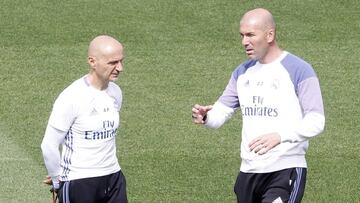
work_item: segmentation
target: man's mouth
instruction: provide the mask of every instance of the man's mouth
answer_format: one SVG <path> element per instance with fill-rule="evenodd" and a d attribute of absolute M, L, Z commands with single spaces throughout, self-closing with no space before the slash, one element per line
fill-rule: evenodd
<path fill-rule="evenodd" d="M 247 55 L 252 54 L 254 53 L 254 50 L 252 49 L 246 49 L 245 52 L 246 50 L 246 54 L 249 54 Z"/>
<path fill-rule="evenodd" d="M 111 75 L 114 77 L 118 77 L 120 75 L 117 73 L 112 73 Z"/>

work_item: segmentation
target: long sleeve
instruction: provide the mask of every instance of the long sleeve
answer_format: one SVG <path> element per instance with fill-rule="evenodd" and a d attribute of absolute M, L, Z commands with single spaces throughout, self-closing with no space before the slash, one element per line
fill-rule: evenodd
<path fill-rule="evenodd" d="M 295 129 L 284 129 L 280 134 L 282 142 L 294 142 L 303 141 L 319 134 L 324 130 L 325 124 L 325 119 L 323 106 L 323 102 L 319 83 L 317 77 L 312 77 L 299 84 L 298 91 L 299 102 L 302 108 L 303 112 L 303 118 L 299 124 L 297 125 Z"/>
<path fill-rule="evenodd" d="M 61 131 L 55 128 L 48 124 L 45 133 L 41 146 L 43 156 L 46 168 L 47 168 L 48 174 L 54 180 L 55 176 L 57 178 L 60 174 L 61 169 L 60 164 L 60 152 L 59 147 L 60 145 L 63 141 L 65 137 L 67 132 Z"/>
<path fill-rule="evenodd" d="M 233 114 L 239 107 L 240 106 L 238 96 L 236 81 L 237 81 L 237 77 L 242 74 L 245 70 L 245 66 L 240 65 L 240 68 L 236 69 L 232 74 L 226 87 L 222 94 L 219 98 L 217 102 L 214 104 L 212 109 L 208 112 L 206 121 L 205 126 L 211 128 L 218 128 L 222 126 L 227 120 L 231 118 Z"/>
<path fill-rule="evenodd" d="M 218 128 L 222 126 L 228 119 L 230 119 L 233 114 L 235 110 L 231 108 L 226 106 L 220 102 L 216 102 L 213 106 L 213 107 L 207 114 L 207 119 L 205 125 L 206 127 L 213 128 Z"/>

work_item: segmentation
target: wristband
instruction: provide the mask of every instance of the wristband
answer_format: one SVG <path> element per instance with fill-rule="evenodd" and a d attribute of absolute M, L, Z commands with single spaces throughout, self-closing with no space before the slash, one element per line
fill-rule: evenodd
<path fill-rule="evenodd" d="M 52 185 L 54 189 L 59 189 L 60 187 L 60 185 L 59 176 L 53 176 L 51 177 L 52 181 Z"/>

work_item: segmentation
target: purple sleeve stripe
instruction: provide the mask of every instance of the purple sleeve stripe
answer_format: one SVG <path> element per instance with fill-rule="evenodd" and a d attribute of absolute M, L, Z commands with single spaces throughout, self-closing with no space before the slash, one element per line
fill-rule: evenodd
<path fill-rule="evenodd" d="M 256 64 L 256 61 L 252 60 L 249 60 L 245 62 L 237 67 L 233 72 L 227 86 L 226 87 L 223 93 L 219 99 L 218 100 L 218 101 L 227 106 L 234 109 L 239 107 L 240 106 L 238 97 L 237 86 L 237 80 L 239 76 L 245 73 L 248 68 Z"/>
<path fill-rule="evenodd" d="M 295 55 L 289 54 L 281 61 L 281 63 L 288 72 L 293 84 L 294 84 L 295 89 L 297 96 L 298 94 L 298 87 L 301 82 L 311 77 L 317 77 L 311 65 Z"/>
<path fill-rule="evenodd" d="M 324 110 L 322 96 L 319 82 L 317 78 L 313 77 L 312 77 L 302 81 L 299 85 L 299 100 L 303 110 L 304 114 L 306 114 L 312 112 L 316 112 L 321 114 L 324 115 Z"/>
<path fill-rule="evenodd" d="M 233 77 L 236 82 L 238 78 L 238 77 L 246 72 L 248 68 L 249 68 L 255 65 L 257 61 L 253 60 L 249 60 L 241 64 L 233 71 L 232 76 Z"/>

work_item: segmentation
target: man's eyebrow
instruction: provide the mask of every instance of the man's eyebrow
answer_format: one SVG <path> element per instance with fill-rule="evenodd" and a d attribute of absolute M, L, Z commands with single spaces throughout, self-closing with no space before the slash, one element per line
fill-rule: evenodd
<path fill-rule="evenodd" d="M 122 59 L 118 59 L 116 60 L 112 60 L 107 63 L 111 64 L 116 63 L 122 61 Z"/>

